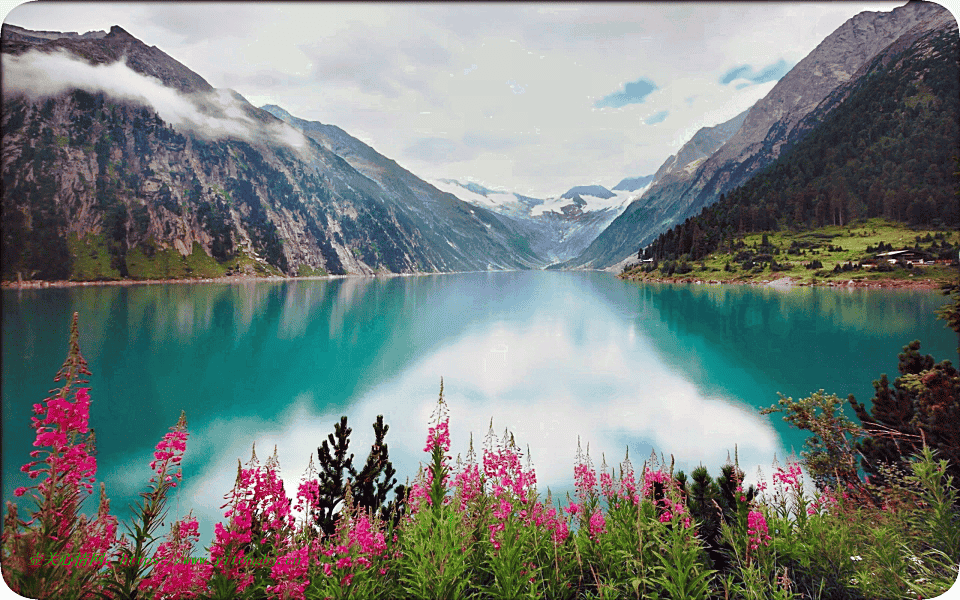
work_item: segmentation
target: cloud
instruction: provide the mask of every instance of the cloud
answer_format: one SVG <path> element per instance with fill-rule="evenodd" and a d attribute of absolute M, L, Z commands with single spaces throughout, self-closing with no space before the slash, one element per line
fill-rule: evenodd
<path fill-rule="evenodd" d="M 403 150 L 403 154 L 408 157 L 427 162 L 436 163 L 445 163 L 458 162 L 474 158 L 479 153 L 475 150 L 466 147 L 450 139 L 435 137 L 419 138 Z"/>
<path fill-rule="evenodd" d="M 251 115 L 252 107 L 238 94 L 229 90 L 219 90 L 203 94 L 183 94 L 154 77 L 139 74 L 121 61 L 103 65 L 92 65 L 66 52 L 45 53 L 34 51 L 18 56 L 3 55 L 4 94 L 41 98 L 55 96 L 79 89 L 92 93 L 102 93 L 114 99 L 138 103 L 151 107 L 161 118 L 179 131 L 212 139 L 237 138 L 253 142 L 279 143 L 301 148 L 306 142 L 300 133 L 284 123 L 257 121 Z"/>
<path fill-rule="evenodd" d="M 647 118 L 644 122 L 647 125 L 652 125 L 660 123 L 664 121 L 671 111 L 668 110 L 662 110 Z"/>
<path fill-rule="evenodd" d="M 513 80 L 506 81 L 506 83 L 511 90 L 515 94 L 522 94 L 525 92 L 525 88 L 517 83 Z"/>
<path fill-rule="evenodd" d="M 634 82 L 625 83 L 623 90 L 615 92 L 606 96 L 595 103 L 595 107 L 600 108 L 606 107 L 617 108 L 630 104 L 642 103 L 648 95 L 658 88 L 656 84 L 645 78 L 641 78 Z"/>
<path fill-rule="evenodd" d="M 463 135 L 462 141 L 466 146 L 484 151 L 501 151 L 510 149 L 521 145 L 520 141 L 510 137 L 502 136 L 481 132 L 468 132 Z"/>
<path fill-rule="evenodd" d="M 745 79 L 756 84 L 780 80 L 792 67 L 783 59 L 779 59 L 778 61 L 767 66 L 756 72 L 753 67 L 749 65 L 741 65 L 733 68 L 726 72 L 718 81 L 722 84 L 727 85 L 739 79 Z M 738 84 L 736 89 L 740 89 L 746 85 Z"/>

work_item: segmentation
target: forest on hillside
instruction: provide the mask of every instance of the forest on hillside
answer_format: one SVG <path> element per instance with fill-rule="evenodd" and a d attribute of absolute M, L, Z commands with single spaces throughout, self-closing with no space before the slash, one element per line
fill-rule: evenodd
<path fill-rule="evenodd" d="M 779 159 L 744 185 L 720 197 L 718 202 L 658 237 L 638 254 L 640 258 L 698 260 L 719 249 L 733 249 L 734 241 L 746 233 L 811 228 L 852 223 L 863 219 L 882 217 L 914 226 L 956 229 L 960 223 L 957 198 L 960 93 L 956 30 L 940 33 L 923 46 L 917 45 L 884 64 L 878 57 L 870 73 L 859 80 L 846 99 L 802 140 L 782 154 Z"/>

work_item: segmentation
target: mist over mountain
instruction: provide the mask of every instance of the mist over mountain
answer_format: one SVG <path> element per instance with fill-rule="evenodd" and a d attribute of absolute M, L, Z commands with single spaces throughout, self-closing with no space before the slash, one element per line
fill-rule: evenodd
<path fill-rule="evenodd" d="M 287 117 L 288 122 L 251 105 L 235 91 L 214 89 L 203 78 L 158 49 L 147 46 L 117 26 L 104 36 L 40 35 L 4 26 L 2 40 L 4 80 L 3 131 L 3 278 L 34 279 L 145 277 L 226 273 L 333 274 L 405 273 L 528 268 L 544 264 L 510 222 L 491 212 L 440 192 L 337 128 Z"/>

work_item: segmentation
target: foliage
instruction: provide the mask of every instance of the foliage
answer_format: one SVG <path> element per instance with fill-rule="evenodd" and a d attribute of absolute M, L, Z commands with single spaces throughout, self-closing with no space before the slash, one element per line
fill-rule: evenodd
<path fill-rule="evenodd" d="M 797 401 L 781 395 L 778 404 L 761 410 L 761 414 L 784 413 L 784 421 L 801 430 L 810 431 L 813 435 L 806 440 L 807 449 L 803 453 L 804 462 L 820 488 L 843 486 L 859 483 L 854 447 L 857 439 L 863 435 L 863 430 L 847 418 L 842 411 L 843 401 L 834 394 L 826 395 L 822 389 L 808 397 Z"/>
<path fill-rule="evenodd" d="M 850 399 L 851 404 L 863 425 L 867 438 L 855 445 L 862 458 L 862 467 L 872 477 L 883 478 L 883 466 L 902 462 L 925 447 L 929 447 L 949 461 L 948 473 L 960 482 L 960 431 L 957 426 L 960 421 L 960 375 L 948 360 L 935 365 L 933 356 L 920 354 L 920 341 L 916 340 L 904 347 L 899 357 L 899 375 L 891 388 L 886 374 L 873 384 L 876 391 L 868 413 L 863 404 Z"/>

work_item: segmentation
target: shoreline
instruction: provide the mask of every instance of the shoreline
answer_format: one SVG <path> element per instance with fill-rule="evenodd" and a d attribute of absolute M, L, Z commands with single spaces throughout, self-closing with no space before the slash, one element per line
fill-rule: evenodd
<path fill-rule="evenodd" d="M 789 277 L 784 277 L 776 279 L 750 280 L 715 280 L 690 277 L 641 278 L 629 277 L 623 277 L 617 276 L 624 281 L 630 281 L 640 283 L 672 283 L 700 285 L 740 285 L 761 286 L 787 290 L 798 287 L 860 288 L 871 289 L 917 289 L 940 290 L 944 283 L 933 279 L 923 278 L 914 280 L 892 279 L 870 280 L 855 279 L 832 281 L 834 280 L 822 280 L 812 283 Z"/>
<path fill-rule="evenodd" d="M 290 276 L 267 276 L 235 275 L 213 278 L 148 279 L 80 280 L 44 280 L 0 281 L 0 289 L 13 289 L 17 290 L 34 289 L 109 286 L 130 287 L 140 285 L 224 283 L 233 284 L 268 282 L 309 281 L 320 281 L 357 278 L 370 279 L 400 277 L 430 276 L 467 273 L 515 272 L 518 270 L 499 270 L 495 271 L 465 271 L 406 273 L 384 273 L 332 275 Z"/>
<path fill-rule="evenodd" d="M 118 286 L 127 287 L 141 285 L 178 284 L 228 283 L 233 284 L 266 281 L 311 280 L 327 280 L 340 279 L 355 276 L 349 275 L 324 275 L 320 276 L 291 277 L 279 276 L 230 276 L 214 278 L 158 279 L 146 279 L 86 280 L 81 281 L 67 280 L 57 280 L 4 281 L 0 282 L 0 289 L 36 289 L 104 286 Z M 362 274 L 355 277 L 367 277 Z"/>
<path fill-rule="evenodd" d="M 294 276 L 257 276 L 243 275 L 214 278 L 150 279 L 87 280 L 83 281 L 61 280 L 4 281 L 0 282 L 0 289 L 38 289 L 105 286 L 117 286 L 128 287 L 141 285 L 222 283 L 239 284 L 263 282 L 320 281 L 355 278 L 411 277 L 415 276 L 455 274 L 464 272 L 442 272 L 438 273 L 386 273 L 366 274 Z M 741 285 L 762 286 L 784 289 L 800 287 L 866 288 L 871 289 L 918 289 L 939 290 L 944 283 L 927 278 L 913 280 L 895 279 L 869 280 L 823 280 L 812 283 L 789 277 L 757 280 L 716 280 L 692 277 L 637 278 L 613 275 L 621 280 L 642 283 L 660 283 L 706 285 Z M 512 270 L 475 272 L 515 272 Z"/>

